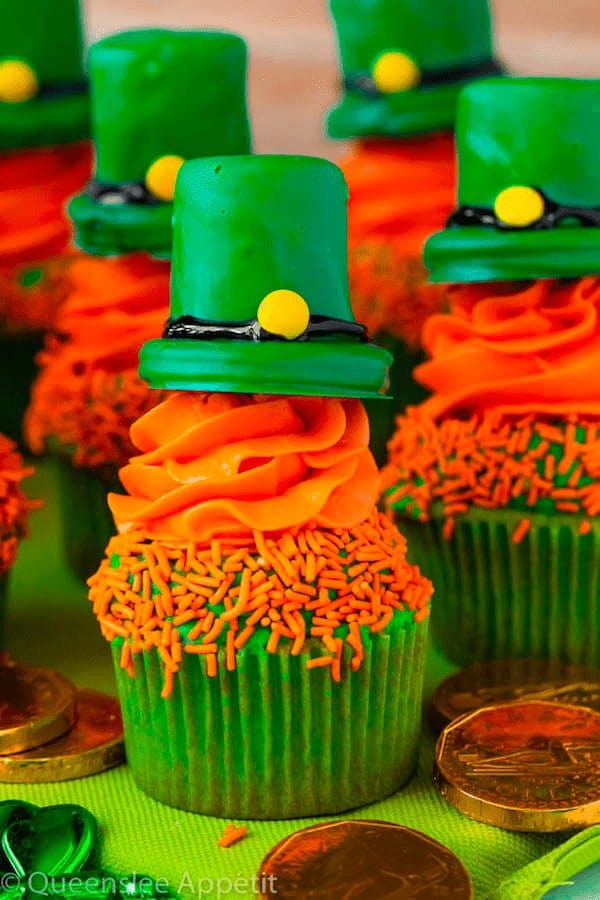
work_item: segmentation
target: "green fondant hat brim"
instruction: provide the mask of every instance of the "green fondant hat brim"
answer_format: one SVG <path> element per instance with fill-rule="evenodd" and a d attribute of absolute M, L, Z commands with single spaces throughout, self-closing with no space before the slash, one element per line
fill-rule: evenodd
<path fill-rule="evenodd" d="M 115 204 L 103 204 L 84 194 L 79 194 L 69 203 L 69 213 L 75 225 L 75 242 L 83 251 L 96 255 L 120 255 L 138 251 L 144 251 L 158 258 L 170 258 L 172 246 L 172 227 L 173 207 L 172 203 L 161 203 L 154 206 L 129 203 Z"/>
<path fill-rule="evenodd" d="M 591 274 L 600 274 L 600 228 L 565 225 L 551 230 L 501 231 L 494 228 L 471 226 L 466 227 L 452 226 L 432 236 L 426 244 L 424 254 L 425 264 L 430 273 L 430 280 L 435 283 L 459 283 L 550 278 L 573 278 Z"/>
<path fill-rule="evenodd" d="M 154 388 L 174 390 L 364 398 L 382 398 L 388 384 L 392 356 L 385 350 L 369 343 L 351 343 L 346 341 L 260 342 L 225 340 L 196 341 L 159 339 L 145 343 L 140 352 L 139 374 Z"/>
<path fill-rule="evenodd" d="M 458 96 L 464 84 L 456 83 L 437 87 L 415 89 L 402 93 L 370 97 L 355 93 L 347 92 L 339 105 L 328 112 L 327 131 L 331 138 L 342 139 L 357 137 L 399 137 L 454 128 Z"/>
<path fill-rule="evenodd" d="M 87 138 L 90 134 L 90 104 L 88 92 L 48 98 L 37 98 L 21 103 L 0 103 L 0 151 L 53 146 L 75 142 Z"/>

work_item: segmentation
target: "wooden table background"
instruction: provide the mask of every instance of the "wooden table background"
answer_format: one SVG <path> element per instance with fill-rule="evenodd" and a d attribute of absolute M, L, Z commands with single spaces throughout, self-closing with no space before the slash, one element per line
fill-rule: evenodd
<path fill-rule="evenodd" d="M 323 112 L 335 101 L 338 75 L 333 34 L 328 17 L 326 0 L 85 0 L 89 40 L 120 29 L 153 25 L 172 27 L 221 28 L 236 31 L 246 38 L 250 47 L 249 95 L 256 151 L 261 152 L 294 152 L 320 155 L 335 159 L 344 150 L 343 145 L 327 142 L 322 133 Z M 527 74 L 553 74 L 600 77 L 600 0 L 493 0 L 499 55 L 515 72 Z"/>

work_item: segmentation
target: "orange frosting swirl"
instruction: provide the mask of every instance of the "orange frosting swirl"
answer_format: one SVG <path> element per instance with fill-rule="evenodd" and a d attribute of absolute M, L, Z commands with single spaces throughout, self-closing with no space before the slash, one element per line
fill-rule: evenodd
<path fill-rule="evenodd" d="M 219 536 L 251 534 L 255 530 L 274 534 L 310 523 L 332 528 L 350 527 L 366 519 L 375 504 L 378 492 L 378 475 L 375 462 L 368 449 L 369 429 L 367 416 L 360 401 L 304 397 L 256 397 L 227 394 L 178 393 L 153 409 L 131 427 L 131 440 L 141 453 L 118 473 L 129 496 L 109 494 L 109 504 L 120 533 L 139 528 L 150 538 L 203 542 Z"/>
<path fill-rule="evenodd" d="M 352 155 L 341 165 L 350 188 L 349 211 L 349 276 L 351 301 L 356 319 L 365 324 L 371 336 L 385 331 L 414 349 L 419 347 L 422 327 L 427 316 L 441 308 L 446 292 L 445 286 L 427 284 L 427 272 L 422 261 L 423 246 L 429 236 L 443 227 L 454 206 L 455 182 L 454 141 L 450 133 L 441 133 L 431 136 L 393 141 L 371 141 L 360 144 Z"/>
<path fill-rule="evenodd" d="M 100 371 L 114 373 L 137 368 L 139 350 L 144 342 L 160 336 L 168 316 L 170 264 L 142 254 L 135 254 L 124 257 L 108 259 L 83 256 L 70 267 L 71 292 L 60 312 L 55 329 L 62 339 L 51 355 L 61 367 L 76 371 Z M 43 357 L 42 364 L 49 358 Z"/>
<path fill-rule="evenodd" d="M 469 414 L 493 409 L 501 413 L 600 414 L 600 277 L 587 277 L 571 282 L 551 281 L 467 285 L 454 287 L 450 292 L 451 314 L 431 316 L 423 331 L 423 343 L 433 358 L 415 369 L 415 378 L 434 393 L 419 409 L 433 420 L 449 414 Z"/>
<path fill-rule="evenodd" d="M 144 342 L 160 335 L 168 315 L 170 264 L 140 254 L 114 259 L 99 259 L 82 255 L 69 267 L 72 292 L 60 311 L 56 327 L 59 334 L 47 337 L 45 348 L 39 356 L 40 372 L 33 386 L 31 403 L 25 418 L 25 435 L 30 448 L 37 453 L 45 451 L 49 439 L 72 450 L 74 464 L 96 468 L 107 465 L 115 469 L 126 462 L 135 450 L 129 439 L 130 424 L 165 396 L 162 392 L 152 390 L 137 374 L 139 348 Z"/>
<path fill-rule="evenodd" d="M 370 141 L 361 143 L 350 157 L 340 164 L 349 186 L 349 239 L 351 245 L 366 238 L 376 236 L 401 236 L 406 255 L 420 256 L 425 241 L 431 234 L 443 227 L 455 204 L 455 160 L 454 140 L 451 133 L 440 133 L 424 137 L 391 141 Z"/>
<path fill-rule="evenodd" d="M 71 238 L 72 230 L 66 211 L 66 204 L 69 198 L 80 191 L 90 176 L 92 156 L 90 144 L 85 142 L 56 147 L 7 153 L 0 156 L 0 268 L 19 266 L 41 261 L 67 250 Z"/>

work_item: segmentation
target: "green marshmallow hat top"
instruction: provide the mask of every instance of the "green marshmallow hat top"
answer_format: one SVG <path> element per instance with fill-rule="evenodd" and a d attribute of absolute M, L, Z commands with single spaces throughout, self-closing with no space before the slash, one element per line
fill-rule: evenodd
<path fill-rule="evenodd" d="M 337 35 L 344 85 L 342 102 L 329 113 L 327 125 L 329 135 L 334 138 L 367 137 L 399 137 L 453 128 L 459 90 L 465 84 L 485 75 L 499 74 L 502 70 L 494 58 L 489 0 L 330 0 L 330 8 Z"/>
<path fill-rule="evenodd" d="M 434 282 L 474 282 L 550 278 L 570 278 L 600 273 L 600 80 L 582 80 L 562 78 L 511 78 L 499 80 L 486 80 L 466 88 L 460 98 L 457 131 L 459 166 L 458 207 L 444 230 L 430 238 L 425 249 L 425 261 Z"/>
<path fill-rule="evenodd" d="M 249 153 L 251 145 L 246 99 L 247 48 L 241 36 L 213 31 L 175 31 L 151 29 L 119 33 L 102 39 L 90 48 L 89 61 L 92 101 L 92 123 L 97 155 L 95 177 L 84 192 L 70 203 L 70 213 L 75 223 L 77 244 L 90 253 L 106 255 L 145 251 L 159 257 L 171 256 L 173 196 L 177 171 L 185 160 L 206 156 Z"/>
<path fill-rule="evenodd" d="M 79 4 L 78 0 L 0 0 L 0 151 L 52 146 L 81 140 L 89 135 L 89 97 L 83 69 L 83 48 Z"/>
<path fill-rule="evenodd" d="M 326 160 L 301 156 L 231 156 L 186 162 L 178 176 L 175 197 L 170 317 L 163 336 L 144 345 L 140 354 L 140 374 L 152 387 L 179 390 L 350 397 L 380 397 L 387 387 L 391 355 L 367 341 L 364 329 L 353 320 L 349 299 L 347 272 L 347 186 L 339 168 Z"/>

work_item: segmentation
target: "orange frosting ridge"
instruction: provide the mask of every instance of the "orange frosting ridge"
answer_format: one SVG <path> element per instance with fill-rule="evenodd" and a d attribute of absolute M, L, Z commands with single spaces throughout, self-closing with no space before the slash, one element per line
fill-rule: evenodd
<path fill-rule="evenodd" d="M 431 234 L 443 227 L 455 204 L 455 153 L 453 136 L 448 132 L 423 137 L 391 141 L 368 141 L 359 144 L 351 156 L 340 164 L 349 186 L 349 235 L 351 244 L 371 236 L 402 237 L 406 255 L 420 256 L 425 241 Z"/>
<path fill-rule="evenodd" d="M 203 542 L 222 535 L 250 535 L 254 530 L 275 534 L 311 522 L 324 527 L 349 527 L 365 520 L 374 506 L 378 492 L 378 472 L 368 448 L 369 432 L 367 416 L 360 401 L 302 397 L 251 397 L 246 395 L 181 393 L 173 395 L 132 425 L 131 439 L 141 453 L 118 473 L 129 496 L 109 495 L 109 504 L 120 532 L 141 528 L 147 537 L 157 539 L 182 539 Z"/>
<path fill-rule="evenodd" d="M 56 147 L 7 153 L 0 156 L 0 268 L 17 266 L 40 261 L 67 250 L 72 231 L 66 212 L 66 201 L 80 191 L 90 176 L 92 156 L 90 143 L 77 143 Z"/>
<path fill-rule="evenodd" d="M 74 447 L 74 464 L 95 467 L 106 464 L 116 467 L 123 465 L 135 450 L 129 439 L 129 429 L 133 421 L 157 403 L 165 394 L 152 390 L 138 377 L 137 370 L 139 349 L 144 342 L 161 334 L 168 313 L 170 264 L 138 254 L 116 259 L 100 259 L 82 256 L 73 263 L 70 269 L 72 292 L 61 310 L 56 327 L 59 334 L 48 336 L 45 350 L 39 355 L 40 373 L 33 387 L 31 404 L 25 419 L 25 432 L 28 443 L 34 452 L 43 452 L 50 437 L 65 447 Z"/>
<path fill-rule="evenodd" d="M 423 343 L 433 358 L 415 369 L 415 378 L 434 394 L 420 406 L 421 415 L 435 420 L 441 416 L 480 413 L 491 408 L 499 413 L 516 413 L 600 415 L 600 278 L 592 276 L 569 282 L 551 281 L 467 285 L 454 287 L 450 292 L 451 314 L 431 316 L 423 331 Z"/>
<path fill-rule="evenodd" d="M 427 284 L 427 272 L 422 261 L 423 246 L 429 236 L 443 227 L 454 206 L 455 180 L 454 140 L 450 133 L 441 133 L 425 137 L 393 141 L 371 141 L 360 144 L 351 156 L 341 164 L 350 189 L 349 210 L 349 273 L 351 298 L 355 317 L 366 325 L 371 336 L 385 330 L 415 349 L 419 346 L 422 327 L 427 316 L 440 309 L 446 294 L 446 287 Z"/>

